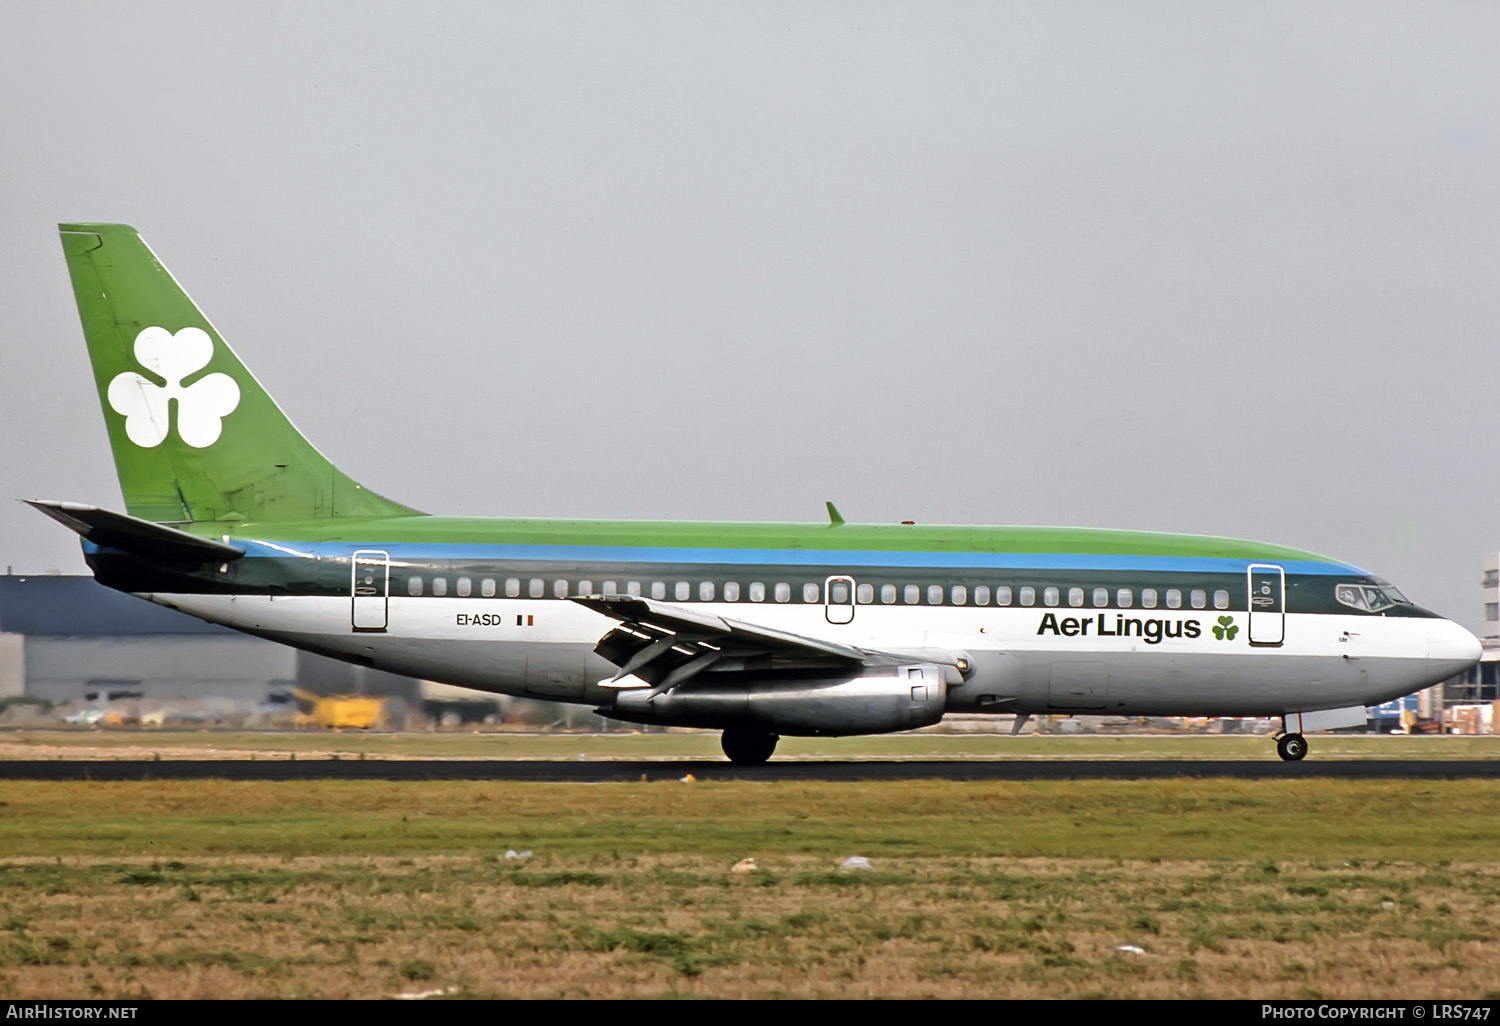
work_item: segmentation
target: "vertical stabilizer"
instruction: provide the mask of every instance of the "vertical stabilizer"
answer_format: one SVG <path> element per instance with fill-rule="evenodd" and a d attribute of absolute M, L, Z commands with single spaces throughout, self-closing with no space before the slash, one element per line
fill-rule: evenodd
<path fill-rule="evenodd" d="M 337 469 L 300 434 L 131 226 L 108 224 L 62 224 L 59 228 L 127 510 L 133 516 L 154 522 L 299 520 L 325 517 L 414 515 L 418 512 L 368 491 Z"/>

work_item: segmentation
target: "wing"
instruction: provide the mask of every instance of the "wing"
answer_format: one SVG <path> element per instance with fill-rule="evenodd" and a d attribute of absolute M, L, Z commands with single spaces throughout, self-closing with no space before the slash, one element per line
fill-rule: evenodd
<path fill-rule="evenodd" d="M 594 652 L 621 669 L 607 685 L 638 688 L 637 682 L 621 683 L 631 677 L 647 683 L 656 694 L 702 674 L 752 673 L 761 678 L 818 669 L 853 671 L 868 665 L 887 665 L 896 660 L 889 654 L 873 652 L 639 597 L 590 595 L 573 597 L 573 601 L 620 622 L 598 642 Z"/>

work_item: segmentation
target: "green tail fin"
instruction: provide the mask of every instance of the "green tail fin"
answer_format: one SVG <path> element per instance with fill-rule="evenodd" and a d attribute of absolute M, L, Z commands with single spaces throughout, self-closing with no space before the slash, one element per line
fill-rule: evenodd
<path fill-rule="evenodd" d="M 106 224 L 61 224 L 59 228 L 127 510 L 133 516 L 154 522 L 299 520 L 325 517 L 414 515 L 418 512 L 366 490 L 332 465 L 294 427 L 131 226 Z"/>

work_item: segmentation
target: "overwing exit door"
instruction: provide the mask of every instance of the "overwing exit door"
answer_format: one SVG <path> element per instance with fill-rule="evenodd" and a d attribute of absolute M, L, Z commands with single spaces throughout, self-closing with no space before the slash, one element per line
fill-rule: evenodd
<path fill-rule="evenodd" d="M 351 559 L 351 628 L 357 632 L 385 632 L 388 626 L 389 554 L 382 550 L 358 550 Z"/>
<path fill-rule="evenodd" d="M 855 611 L 855 582 L 851 577 L 843 576 L 828 577 L 825 583 L 825 615 L 828 622 L 835 624 L 851 624 Z"/>

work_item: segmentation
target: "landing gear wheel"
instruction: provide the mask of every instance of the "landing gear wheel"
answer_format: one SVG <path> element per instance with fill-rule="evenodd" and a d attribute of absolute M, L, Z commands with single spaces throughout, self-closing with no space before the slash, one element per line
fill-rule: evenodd
<path fill-rule="evenodd" d="M 1308 745 L 1304 736 L 1299 733 L 1287 733 L 1280 736 L 1277 741 L 1277 750 L 1279 757 L 1285 761 L 1299 761 L 1307 755 Z"/>
<path fill-rule="evenodd" d="M 736 765 L 759 765 L 765 763 L 773 753 L 779 740 L 778 735 L 750 728 L 728 728 L 723 731 L 721 738 L 721 745 L 725 755 Z"/>

